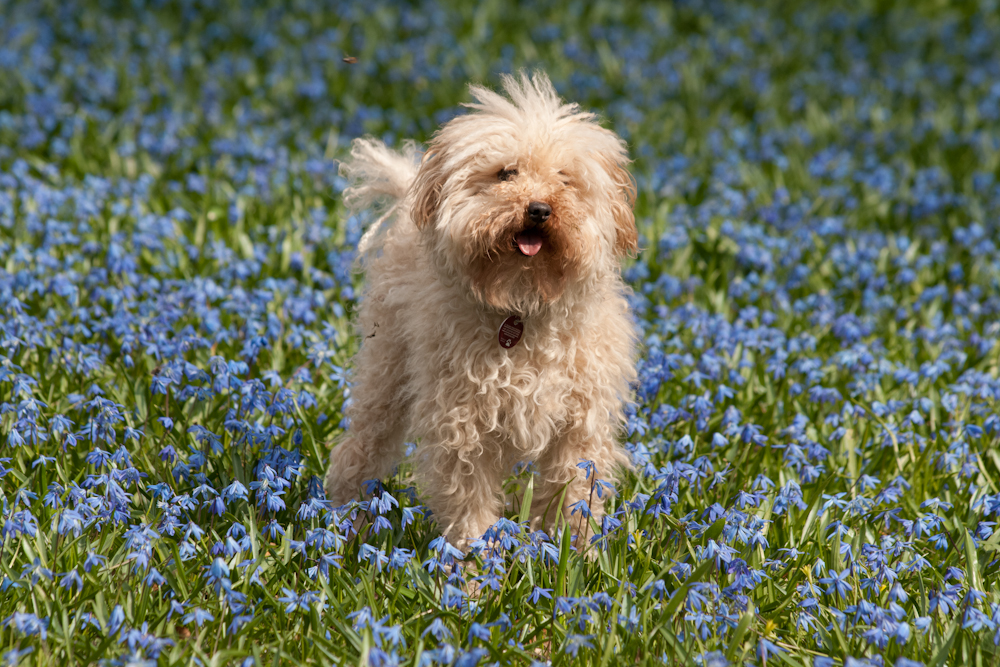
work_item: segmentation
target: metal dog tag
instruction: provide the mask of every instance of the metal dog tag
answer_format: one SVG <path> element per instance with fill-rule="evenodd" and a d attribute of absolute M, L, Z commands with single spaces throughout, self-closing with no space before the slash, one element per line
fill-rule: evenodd
<path fill-rule="evenodd" d="M 516 345 L 520 340 L 523 334 L 524 325 L 519 316 L 513 315 L 504 320 L 500 327 L 498 334 L 498 340 L 501 347 L 506 348 L 510 348 Z"/>

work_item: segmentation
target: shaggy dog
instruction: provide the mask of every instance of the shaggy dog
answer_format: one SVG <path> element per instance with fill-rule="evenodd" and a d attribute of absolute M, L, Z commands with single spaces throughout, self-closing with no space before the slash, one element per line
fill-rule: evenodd
<path fill-rule="evenodd" d="M 578 463 L 592 460 L 599 478 L 611 481 L 616 468 L 630 463 L 616 441 L 624 423 L 623 408 L 635 375 L 633 357 L 636 335 L 619 269 L 619 258 L 636 249 L 637 237 L 632 210 L 634 194 L 625 143 L 573 104 L 562 104 L 546 76 L 522 74 L 502 80 L 507 97 L 473 85 L 471 113 L 454 118 L 439 129 L 418 164 L 412 143 L 399 154 L 373 139 L 357 139 L 341 172 L 353 182 L 345 194 L 346 205 L 356 212 L 380 203 L 387 208 L 358 246 L 368 278 L 357 322 L 364 340 L 354 360 L 355 379 L 345 411 L 351 422 L 344 438 L 331 452 L 325 490 L 335 507 L 359 496 L 364 481 L 388 476 L 402 457 L 404 440 L 419 439 L 414 467 L 418 489 L 449 541 L 464 550 L 502 516 L 504 479 L 518 462 L 534 461 L 538 472 L 531 505 L 532 527 L 552 530 L 560 513 L 585 544 L 588 521 L 569 506 L 593 498 L 592 483 Z M 599 523 L 604 509 L 590 508 Z"/>

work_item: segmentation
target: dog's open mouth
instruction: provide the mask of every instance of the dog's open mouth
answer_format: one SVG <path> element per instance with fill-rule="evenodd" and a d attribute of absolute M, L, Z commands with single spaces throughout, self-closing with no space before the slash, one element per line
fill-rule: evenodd
<path fill-rule="evenodd" d="M 521 231 L 514 236 L 514 243 L 522 255 L 529 257 L 536 255 L 541 250 L 544 240 L 544 236 L 537 228 L 532 228 Z"/>

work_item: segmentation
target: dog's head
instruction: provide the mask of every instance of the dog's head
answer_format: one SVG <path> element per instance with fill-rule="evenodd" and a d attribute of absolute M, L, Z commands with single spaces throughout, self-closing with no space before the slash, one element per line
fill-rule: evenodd
<path fill-rule="evenodd" d="M 411 216 L 428 240 L 442 267 L 464 282 L 478 300 L 496 309 L 527 314 L 558 300 L 571 285 L 616 269 L 618 257 L 636 249 L 637 237 L 632 210 L 635 188 L 626 167 L 628 159 L 624 142 L 612 132 L 598 125 L 593 114 L 580 111 L 576 104 L 562 104 L 546 75 L 536 73 L 532 78 L 504 76 L 503 85 L 508 97 L 472 85 L 473 112 L 451 120 L 435 134 L 423 159 L 411 193 Z"/>

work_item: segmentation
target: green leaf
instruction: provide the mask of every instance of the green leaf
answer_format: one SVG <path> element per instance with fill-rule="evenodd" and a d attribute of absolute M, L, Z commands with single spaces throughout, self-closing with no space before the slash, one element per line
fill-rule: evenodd
<path fill-rule="evenodd" d="M 531 517 L 531 508 L 533 495 L 534 475 L 530 475 L 524 489 L 522 497 L 519 516 L 519 520 L 522 524 L 528 521 Z"/>
<path fill-rule="evenodd" d="M 728 647 L 726 653 L 726 658 L 731 662 L 736 659 L 737 652 L 741 650 L 743 639 L 754 618 L 753 612 L 749 611 L 742 615 L 738 624 L 734 630 Z"/>
<path fill-rule="evenodd" d="M 947 638 L 943 644 L 938 649 L 929 663 L 928 667 L 943 667 L 946 663 L 951 652 L 952 647 L 960 631 L 960 625 L 959 620 L 955 619 L 949 626 L 947 633 Z"/>

